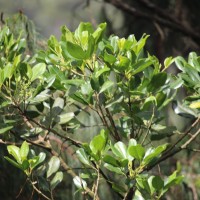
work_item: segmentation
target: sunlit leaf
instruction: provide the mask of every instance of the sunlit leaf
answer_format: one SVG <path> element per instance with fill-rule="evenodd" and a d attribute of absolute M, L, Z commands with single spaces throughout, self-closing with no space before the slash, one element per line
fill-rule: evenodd
<path fill-rule="evenodd" d="M 130 146 L 128 150 L 129 154 L 136 159 L 140 161 L 142 161 L 143 158 L 145 154 L 145 149 L 139 144 L 138 144 L 134 146 Z"/>
<path fill-rule="evenodd" d="M 15 159 L 17 162 L 21 164 L 22 162 L 20 152 L 20 148 L 14 145 L 8 145 L 7 147 L 8 153 L 12 155 Z"/>
<path fill-rule="evenodd" d="M 22 161 L 26 159 L 27 159 L 27 158 L 29 151 L 29 144 L 25 141 L 24 141 L 21 146 L 20 150 L 20 154 Z"/>
<path fill-rule="evenodd" d="M 106 168 L 112 172 L 116 173 L 117 174 L 124 175 L 124 174 L 121 169 L 122 168 L 116 167 L 113 166 L 113 165 L 106 163 L 104 165 L 105 169 Z"/>
<path fill-rule="evenodd" d="M 78 189 L 86 189 L 87 188 L 87 184 L 85 180 L 82 179 L 78 176 L 77 176 L 73 178 L 73 181 L 75 185 Z"/>
<path fill-rule="evenodd" d="M 84 150 L 84 149 L 81 148 L 76 151 L 77 156 L 82 163 L 86 165 L 90 165 L 90 163 L 87 155 Z"/>
<path fill-rule="evenodd" d="M 42 76 L 46 70 L 46 65 L 43 63 L 39 63 L 35 65 L 32 69 L 32 76 L 31 81 L 33 81 L 38 78 L 40 78 L 41 74 Z"/>

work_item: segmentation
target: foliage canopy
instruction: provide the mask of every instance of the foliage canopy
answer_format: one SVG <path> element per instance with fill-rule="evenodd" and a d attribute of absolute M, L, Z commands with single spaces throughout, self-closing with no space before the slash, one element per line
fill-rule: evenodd
<path fill-rule="evenodd" d="M 200 83 L 200 58 L 194 52 L 189 54 L 188 61 L 181 57 L 174 58 L 170 57 L 166 58 L 163 67 L 155 56 L 151 55 L 144 49 L 148 35 L 143 35 L 138 41 L 133 34 L 127 38 L 123 38 L 113 35 L 108 38 L 104 36 L 106 24 L 102 23 L 95 29 L 88 23 L 80 23 L 79 27 L 73 33 L 65 26 L 61 27 L 62 34 L 59 41 L 53 35 L 49 39 L 46 48 L 30 56 L 27 47 L 26 39 L 22 34 L 17 37 L 13 35 L 8 26 L 1 27 L 0 36 L 0 86 L 1 90 L 0 97 L 0 110 L 1 114 L 0 123 L 1 142 L 7 144 L 8 155 L 5 159 L 25 173 L 29 182 L 37 193 L 47 199 L 53 199 L 53 191 L 63 179 L 63 173 L 69 173 L 73 178 L 73 182 L 78 190 L 84 195 L 97 199 L 105 198 L 100 190 L 101 184 L 107 184 L 114 198 L 125 199 L 159 199 L 173 186 L 184 181 L 180 169 L 174 170 L 170 175 L 158 173 L 156 167 L 182 150 L 190 147 L 199 134 Z M 166 107 L 172 102 L 175 114 L 192 119 L 193 123 L 186 132 L 180 133 L 175 126 L 169 126 L 166 122 Z M 187 94 L 183 100 L 177 102 L 177 94 L 184 88 Z M 168 67 L 172 65 L 180 70 L 178 74 L 172 74 L 167 72 Z M 172 136 L 177 138 L 171 141 Z M 71 158 L 66 159 L 66 155 Z M 71 151 L 76 153 L 72 155 Z"/>

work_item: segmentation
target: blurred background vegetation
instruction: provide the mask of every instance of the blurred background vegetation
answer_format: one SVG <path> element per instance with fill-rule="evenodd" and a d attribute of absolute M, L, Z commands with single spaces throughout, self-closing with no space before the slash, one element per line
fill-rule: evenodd
<path fill-rule="evenodd" d="M 31 1 L 23 0 L 0 0 L 1 23 L 13 14 L 22 13 L 32 20 L 35 25 L 38 34 L 44 41 L 48 39 L 50 35 L 54 35 L 59 38 L 61 25 L 66 25 L 70 30 L 74 30 L 81 21 L 89 21 L 95 26 L 101 22 L 107 22 L 108 26 L 107 35 L 114 34 L 124 38 L 130 34 L 135 34 L 138 40 L 145 32 L 150 35 L 147 44 L 147 50 L 152 54 L 156 55 L 162 64 L 164 57 L 181 55 L 187 58 L 188 52 L 195 51 L 199 55 L 200 47 L 200 0 L 195 0 L 191 1 L 185 0 L 129 0 L 59 0 L 35 0 Z M 31 188 L 26 185 L 24 190 L 22 180 L 26 181 L 22 174 L 19 175 L 18 170 L 3 160 L 4 151 L 5 145 L 1 145 L 0 166 L 0 198 L 8 200 L 15 199 L 22 189 L 22 194 L 19 195 L 18 199 L 30 199 Z M 194 153 L 192 157 L 189 151 L 180 158 L 180 154 L 178 155 L 185 174 L 187 184 L 175 189 L 170 193 L 177 195 L 172 199 L 191 199 L 198 200 L 198 196 L 200 185 L 200 176 L 199 153 Z M 73 196 L 75 189 L 71 182 L 70 177 L 66 177 L 66 180 L 58 188 L 56 192 L 56 199 L 82 199 L 77 195 Z M 190 121 L 174 115 L 172 109 L 170 108 L 166 111 L 166 115 L 170 116 L 169 120 L 169 124 L 176 125 L 179 129 L 184 130 Z M 176 165 L 176 157 L 167 161 L 173 169 Z M 184 97 L 184 91 L 179 95 L 179 99 Z M 106 192 L 106 188 L 103 188 L 105 195 L 113 195 Z M 172 66 L 169 70 L 174 73 L 176 73 Z M 72 158 L 67 158 L 69 163 Z M 110 196 L 104 196 L 104 199 L 108 198 Z M 34 26 L 32 30 L 35 31 Z"/>

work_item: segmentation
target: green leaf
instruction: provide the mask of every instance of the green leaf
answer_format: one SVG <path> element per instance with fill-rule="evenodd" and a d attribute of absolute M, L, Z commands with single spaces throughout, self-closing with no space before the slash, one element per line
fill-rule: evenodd
<path fill-rule="evenodd" d="M 29 144 L 25 141 L 24 141 L 21 146 L 20 150 L 20 154 L 22 161 L 26 160 L 29 152 Z"/>
<path fill-rule="evenodd" d="M 192 103 L 188 106 L 191 108 L 198 109 L 200 109 L 200 101 L 197 101 Z"/>
<path fill-rule="evenodd" d="M 198 56 L 197 55 L 195 52 L 190 52 L 192 53 L 189 53 L 188 60 L 188 62 L 191 66 L 195 67 L 198 71 L 199 73 L 200 71 L 200 63 L 199 59 L 200 57 Z"/>
<path fill-rule="evenodd" d="M 9 78 L 10 80 L 11 76 L 12 67 L 11 63 L 8 63 L 4 68 L 4 79 Z"/>
<path fill-rule="evenodd" d="M 131 146 L 136 146 L 137 145 L 137 141 L 135 139 L 131 138 L 129 141 L 128 148 Z"/>
<path fill-rule="evenodd" d="M 97 78 L 104 73 L 110 71 L 110 68 L 106 67 L 105 67 L 102 69 L 98 70 L 95 74 L 95 78 Z"/>
<path fill-rule="evenodd" d="M 105 50 L 103 58 L 105 62 L 107 62 L 112 65 L 114 62 L 115 64 L 116 58 L 114 55 L 110 54 L 106 51 Z"/>
<path fill-rule="evenodd" d="M 44 161 L 46 157 L 46 154 L 44 152 L 40 152 L 39 155 L 34 157 L 33 159 L 29 160 L 32 170 L 33 169 Z"/>
<path fill-rule="evenodd" d="M 2 69 L 0 69 L 0 89 L 3 83 L 5 78 L 4 77 L 4 70 Z"/>
<path fill-rule="evenodd" d="M 94 30 L 91 24 L 92 23 L 87 22 L 81 22 L 78 27 L 75 31 L 75 33 L 74 34 L 77 39 L 81 40 L 82 34 L 84 32 L 89 32 L 87 33 L 91 34 L 95 31 Z"/>
<path fill-rule="evenodd" d="M 13 126 L 8 126 L 4 128 L 1 128 L 0 130 L 0 134 L 1 134 L 5 133 L 13 128 Z"/>
<path fill-rule="evenodd" d="M 164 184 L 164 186 L 163 190 L 161 194 L 163 195 L 171 186 L 176 185 L 181 183 L 184 177 L 182 176 L 177 176 L 177 171 L 174 171 L 172 175 L 169 176 L 166 180 Z"/>
<path fill-rule="evenodd" d="M 156 96 L 155 103 L 157 103 L 157 107 L 160 109 L 164 107 L 162 107 L 167 97 L 167 95 L 161 91 L 162 92 L 157 93 Z"/>
<path fill-rule="evenodd" d="M 58 168 L 59 170 L 60 164 L 60 159 L 58 157 L 54 156 L 52 157 L 51 158 L 49 162 L 48 161 L 47 172 L 47 178 L 49 178 L 53 173 L 57 172 Z"/>
<path fill-rule="evenodd" d="M 115 67 L 118 71 L 123 72 L 128 69 L 129 69 L 130 61 L 127 57 L 123 56 L 119 56 L 117 61 L 115 63 Z"/>
<path fill-rule="evenodd" d="M 89 145 L 92 152 L 95 154 L 99 153 L 104 149 L 106 142 L 105 138 L 100 135 L 98 135 L 94 137 L 90 143 L 90 145 Z"/>
<path fill-rule="evenodd" d="M 91 87 L 92 89 L 98 92 L 99 90 L 99 82 L 98 78 L 93 77 L 95 78 L 91 77 L 90 81 Z"/>
<path fill-rule="evenodd" d="M 22 165 L 21 165 L 24 171 L 25 171 L 29 168 L 29 164 L 28 160 L 23 160 Z M 29 172 L 24 172 L 28 175 Z"/>
<path fill-rule="evenodd" d="M 107 24 L 106 23 L 103 23 L 99 24 L 99 25 L 96 30 L 92 33 L 93 38 L 94 37 L 96 45 L 98 42 L 99 44 L 100 39 L 101 40 L 106 29 Z"/>
<path fill-rule="evenodd" d="M 84 149 L 81 148 L 76 151 L 77 156 L 82 163 L 86 165 L 90 165 L 90 164 L 87 154 L 86 154 Z"/>
<path fill-rule="evenodd" d="M 184 82 L 181 77 L 178 77 L 178 78 L 170 83 L 170 88 L 175 89 L 177 89 L 181 87 L 182 86 Z"/>
<path fill-rule="evenodd" d="M 61 83 L 68 85 L 80 86 L 85 83 L 85 81 L 80 79 L 75 79 L 71 80 L 62 80 Z"/>
<path fill-rule="evenodd" d="M 156 148 L 149 148 L 146 152 L 144 158 L 142 162 L 143 164 L 147 165 L 154 159 L 158 159 L 156 158 L 160 157 L 161 153 L 167 148 L 168 144 L 165 144 L 161 145 Z"/>
<path fill-rule="evenodd" d="M 21 158 L 20 151 L 19 147 L 18 147 L 14 145 L 8 145 L 7 147 L 8 153 L 12 155 L 19 164 L 23 163 L 22 162 Z"/>
<path fill-rule="evenodd" d="M 78 92 L 75 93 L 73 93 L 73 94 L 69 96 L 76 101 L 85 105 L 88 105 L 89 104 L 82 94 Z"/>
<path fill-rule="evenodd" d="M 126 189 L 120 185 L 115 183 L 112 183 L 112 189 L 117 192 L 120 193 L 125 193 L 126 191 Z"/>
<path fill-rule="evenodd" d="M 143 34 L 143 35 L 139 41 L 138 41 L 136 45 L 133 46 L 133 48 L 136 53 L 137 56 L 140 52 L 141 52 L 143 48 L 146 43 L 146 41 L 149 36 L 150 35 Z"/>
<path fill-rule="evenodd" d="M 119 167 L 120 166 L 118 161 L 113 157 L 109 155 L 105 155 L 103 158 L 103 160 L 104 162 L 109 164 L 115 167 Z"/>
<path fill-rule="evenodd" d="M 114 82 L 110 81 L 106 81 L 102 86 L 99 92 L 100 93 L 105 92 L 103 91 L 107 90 L 114 85 Z"/>
<path fill-rule="evenodd" d="M 174 57 L 167 57 L 164 61 L 164 65 L 166 70 L 172 63 L 173 63 L 175 59 L 172 58 Z"/>
<path fill-rule="evenodd" d="M 78 189 L 86 189 L 87 187 L 87 182 L 79 177 L 80 176 L 77 176 L 73 178 L 73 181 L 75 185 Z"/>
<path fill-rule="evenodd" d="M 133 157 L 141 162 L 145 154 L 145 149 L 139 144 L 138 144 L 134 146 L 130 146 L 128 149 L 129 154 Z"/>
<path fill-rule="evenodd" d="M 144 110 L 148 110 L 150 105 L 153 104 L 157 105 L 157 102 L 155 97 L 153 96 L 149 96 L 151 97 L 147 97 L 144 102 L 142 109 Z"/>
<path fill-rule="evenodd" d="M 138 188 L 140 192 L 140 188 L 145 190 L 150 194 L 151 194 L 151 190 L 149 184 L 147 180 L 147 177 L 140 176 L 136 177 L 136 181 L 138 186 L 140 187 Z"/>
<path fill-rule="evenodd" d="M 154 63 L 150 60 L 142 60 L 140 61 L 133 66 L 133 72 L 130 74 L 134 75 L 140 72 L 144 71 L 144 69 L 145 69 Z"/>
<path fill-rule="evenodd" d="M 30 165 L 30 168 L 33 169 L 35 168 L 39 160 L 39 156 L 34 156 L 34 157 L 28 160 Z"/>
<path fill-rule="evenodd" d="M 79 60 L 83 60 L 86 59 L 86 52 L 77 44 L 75 44 L 71 42 L 66 42 L 66 46 L 65 46 L 67 53 L 67 55 L 71 58 Z"/>
<path fill-rule="evenodd" d="M 61 71 L 58 67 L 50 65 L 51 66 L 48 66 L 49 71 L 50 75 L 55 75 L 56 77 L 59 81 L 60 82 L 66 81 L 66 78 L 63 72 L 64 71 Z"/>
<path fill-rule="evenodd" d="M 55 117 L 59 115 L 62 111 L 64 106 L 64 99 L 59 97 L 57 97 L 54 102 L 52 106 L 52 108 L 51 117 Z"/>
<path fill-rule="evenodd" d="M 113 146 L 111 146 L 112 150 L 113 153 L 118 157 L 122 159 L 127 159 L 127 148 L 125 144 L 123 142 L 119 141 L 120 142 L 115 143 L 113 148 Z"/>
<path fill-rule="evenodd" d="M 117 95 L 116 94 L 113 100 L 112 98 L 110 102 L 109 100 L 106 104 L 108 104 L 104 107 L 107 108 L 108 108 L 118 103 L 121 103 L 124 98 L 124 96 L 120 94 L 119 96 Z"/>
<path fill-rule="evenodd" d="M 161 89 L 159 88 L 164 85 L 167 79 L 167 74 L 165 72 L 161 72 L 159 73 L 154 75 L 148 86 L 148 88 L 147 86 L 149 92 L 153 92 L 153 91 Z"/>
<path fill-rule="evenodd" d="M 160 178 L 162 177 L 156 176 L 154 176 L 151 182 L 153 187 L 154 187 L 156 191 L 160 191 L 164 186 L 164 181 Z"/>
<path fill-rule="evenodd" d="M 116 167 L 113 166 L 113 165 L 106 163 L 105 162 L 104 167 L 111 171 L 116 173 L 117 174 L 124 175 L 124 174 L 121 169 L 122 168 Z"/>
<path fill-rule="evenodd" d="M 32 69 L 32 76 L 31 81 L 33 81 L 38 78 L 39 78 L 43 75 L 46 70 L 46 65 L 43 63 L 39 63 L 35 65 Z"/>
<path fill-rule="evenodd" d="M 64 124 L 68 122 L 75 117 L 75 114 L 72 112 L 68 112 L 70 113 L 66 113 L 58 115 L 56 121 L 60 124 Z"/>
<path fill-rule="evenodd" d="M 63 180 L 63 172 L 57 172 L 51 181 L 50 184 L 52 190 L 56 188 L 55 187 Z"/>
<path fill-rule="evenodd" d="M 46 100 L 50 97 L 50 91 L 51 90 L 47 89 L 43 91 L 36 96 L 30 101 L 33 103 L 37 103 L 42 102 Z"/>
<path fill-rule="evenodd" d="M 22 170 L 24 169 L 22 168 L 21 164 L 20 164 L 6 156 L 4 156 L 5 159 L 9 162 L 11 162 L 9 163 L 16 167 Z"/>

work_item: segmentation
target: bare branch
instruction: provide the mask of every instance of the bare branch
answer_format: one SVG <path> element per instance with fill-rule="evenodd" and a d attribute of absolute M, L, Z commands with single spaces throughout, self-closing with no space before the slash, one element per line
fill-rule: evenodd
<path fill-rule="evenodd" d="M 159 13 L 160 16 L 158 16 L 146 13 L 147 12 L 143 12 L 132 6 L 126 3 L 123 2 L 125 1 L 117 0 L 105 0 L 105 2 L 109 3 L 116 7 L 117 8 L 130 14 L 137 17 L 148 20 L 148 21 L 151 20 L 152 22 L 156 22 L 159 24 L 174 30 L 182 33 L 187 36 L 192 38 L 195 42 L 199 44 L 200 42 L 200 34 L 196 31 L 189 27 L 184 24 L 176 19 L 176 20 L 171 17 L 170 17 L 163 13 L 165 11 L 160 10 L 158 11 L 157 7 L 151 4 L 152 5 L 146 4 L 152 9 L 156 9 Z M 145 3 L 147 3 L 147 1 L 142 2 Z"/>

